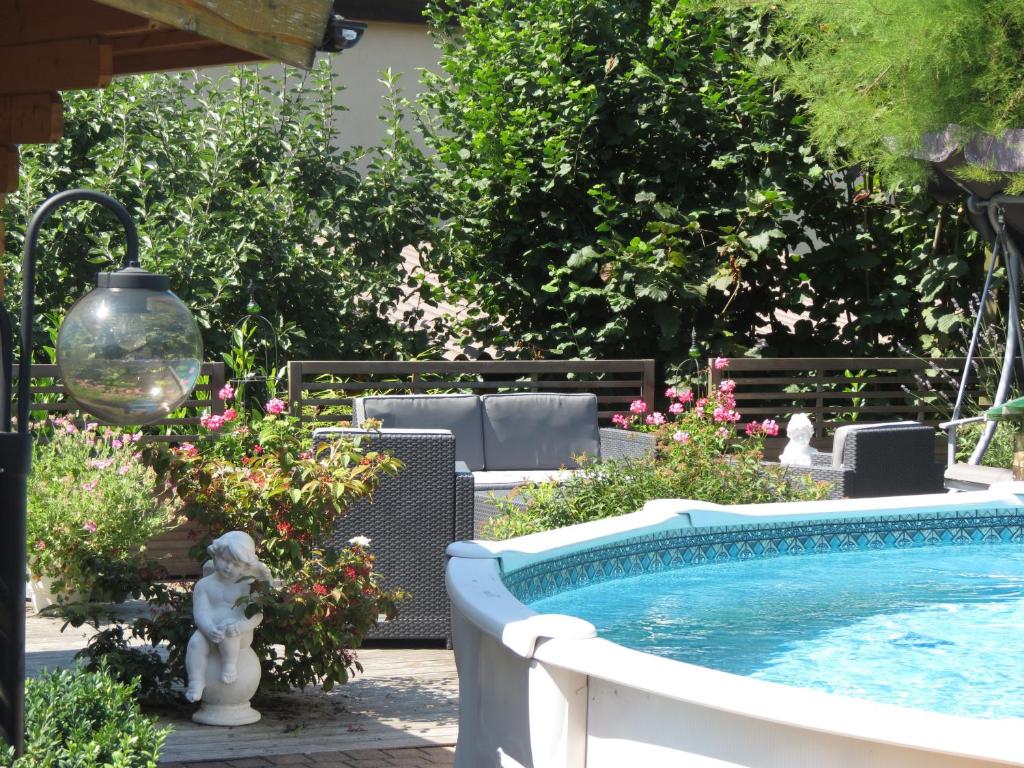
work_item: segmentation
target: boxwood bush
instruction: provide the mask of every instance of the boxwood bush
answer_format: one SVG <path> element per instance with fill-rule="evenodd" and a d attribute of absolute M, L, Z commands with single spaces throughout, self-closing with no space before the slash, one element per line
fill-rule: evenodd
<path fill-rule="evenodd" d="M 127 684 L 117 681 L 103 667 L 95 672 L 72 671 L 66 670 L 46 672 L 38 678 L 28 680 L 26 686 L 26 737 L 25 754 L 15 759 L 13 749 L 8 747 L 0 750 L 0 765 L 4 768 L 157 768 L 161 748 L 171 729 L 157 727 L 154 720 L 143 715 L 134 698 L 136 684 Z"/>

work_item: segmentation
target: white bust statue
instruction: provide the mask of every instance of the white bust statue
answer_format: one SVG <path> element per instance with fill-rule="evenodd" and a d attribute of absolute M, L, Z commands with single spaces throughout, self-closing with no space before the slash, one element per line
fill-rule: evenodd
<path fill-rule="evenodd" d="M 193 613 L 196 629 L 189 641 L 186 652 L 187 697 L 190 702 L 202 701 L 202 708 L 192 716 L 196 722 L 214 725 L 242 725 L 258 721 L 261 715 L 248 705 L 258 686 L 261 673 L 258 659 L 251 647 L 253 632 L 263 619 L 262 614 L 245 617 L 246 600 L 254 580 L 270 580 L 269 569 L 257 559 L 253 538 L 241 531 L 231 531 L 214 540 L 207 549 L 212 559 L 204 564 L 204 575 L 193 588 Z"/>
<path fill-rule="evenodd" d="M 786 464 L 808 466 L 812 464 L 812 456 L 818 453 L 817 449 L 810 446 L 810 442 L 814 429 L 810 418 L 807 414 L 799 413 L 793 415 L 788 422 L 786 431 L 788 439 L 787 444 L 779 459 L 780 463 Z"/>

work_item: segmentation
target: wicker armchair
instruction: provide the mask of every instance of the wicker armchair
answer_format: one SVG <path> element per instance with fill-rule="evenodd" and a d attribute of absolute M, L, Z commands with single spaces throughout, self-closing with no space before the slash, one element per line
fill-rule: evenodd
<path fill-rule="evenodd" d="M 791 476 L 808 475 L 816 480 L 824 480 L 832 483 L 830 498 L 854 498 L 943 492 L 943 466 L 935 461 L 935 429 L 915 422 L 904 423 L 875 425 L 867 424 L 850 427 L 840 439 L 837 431 L 836 450 L 841 451 L 841 461 L 835 462 L 834 454 L 826 453 L 815 455 L 813 466 L 806 467 L 787 465 L 786 470 Z"/>
<path fill-rule="evenodd" d="M 404 462 L 404 468 L 397 476 L 385 478 L 371 499 L 359 500 L 340 521 L 326 544 L 342 547 L 355 535 L 369 536 L 379 571 L 388 587 L 403 589 L 412 595 L 400 605 L 398 619 L 377 626 L 368 636 L 378 639 L 448 640 L 450 636 L 450 611 L 445 585 L 445 549 L 452 541 L 473 538 L 473 476 L 464 465 L 455 465 L 455 437 L 448 430 L 391 430 L 376 432 L 358 429 L 326 428 L 314 430 L 313 445 L 342 436 L 360 436 L 371 449 L 388 453 Z"/>

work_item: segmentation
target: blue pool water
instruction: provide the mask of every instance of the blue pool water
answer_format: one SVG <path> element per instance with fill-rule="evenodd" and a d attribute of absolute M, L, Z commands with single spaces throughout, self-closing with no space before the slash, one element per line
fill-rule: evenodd
<path fill-rule="evenodd" d="M 697 566 L 602 582 L 531 602 L 534 611 L 575 615 L 593 623 L 602 637 L 631 648 L 690 663 L 765 680 L 922 709 L 980 718 L 1024 718 L 1024 544 L 947 546 L 795 556 Z"/>

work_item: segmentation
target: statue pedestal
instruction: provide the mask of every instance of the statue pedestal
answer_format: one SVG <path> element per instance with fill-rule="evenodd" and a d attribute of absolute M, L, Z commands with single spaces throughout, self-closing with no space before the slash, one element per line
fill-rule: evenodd
<path fill-rule="evenodd" d="M 219 654 L 211 653 L 207 663 L 205 686 L 200 703 L 202 707 L 191 716 L 195 722 L 208 725 L 225 726 L 238 726 L 259 722 L 261 714 L 250 706 L 250 700 L 258 688 L 261 675 L 261 671 L 258 659 L 251 647 L 240 648 L 237 669 L 237 679 L 231 684 L 221 683 L 221 663 Z"/>

